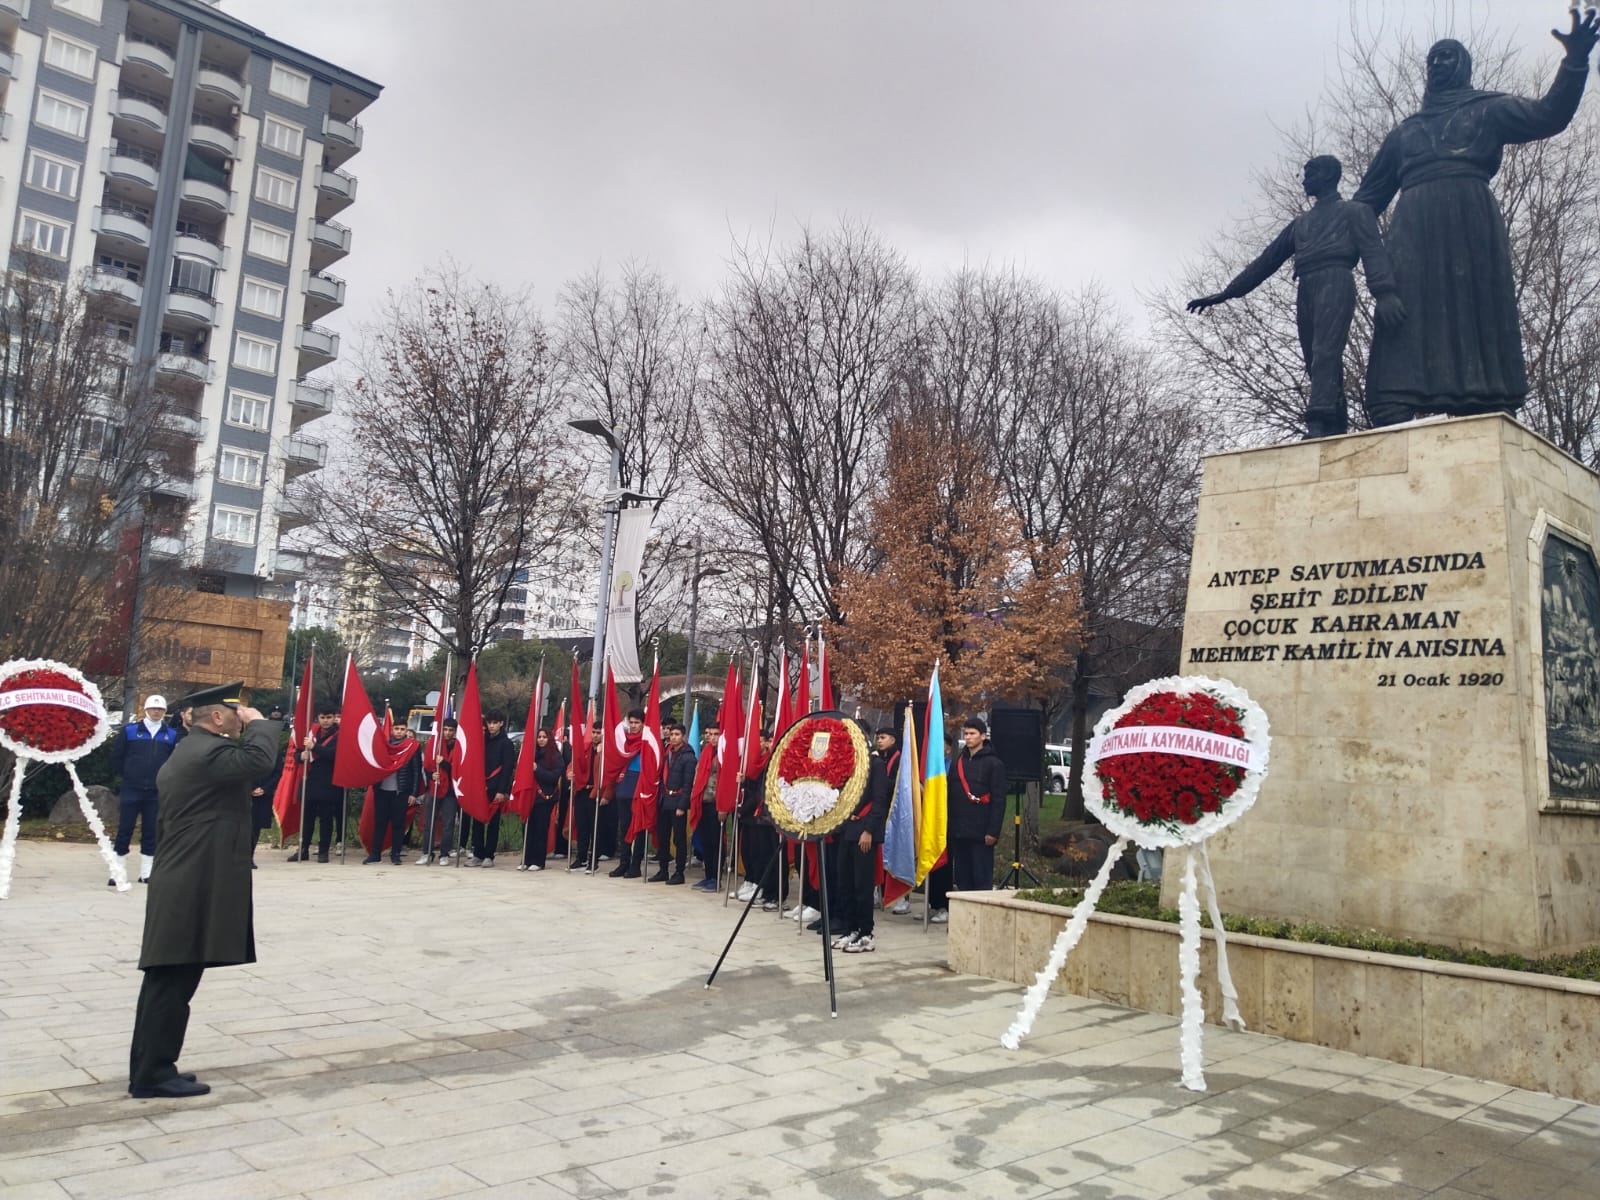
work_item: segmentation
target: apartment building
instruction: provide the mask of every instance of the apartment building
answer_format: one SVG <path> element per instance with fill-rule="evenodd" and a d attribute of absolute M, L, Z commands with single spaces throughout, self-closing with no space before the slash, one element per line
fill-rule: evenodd
<path fill-rule="evenodd" d="M 291 480 L 325 465 L 326 445 L 309 430 L 332 409 L 331 391 L 314 374 L 338 359 L 341 338 L 320 323 L 345 303 L 345 283 L 329 270 L 350 251 L 351 230 L 336 218 L 356 200 L 357 180 L 347 167 L 363 142 L 357 115 L 379 97 L 380 85 L 279 41 L 201 0 L 0 0 L 0 215 L 12 231 L 0 254 L 19 248 L 54 259 L 116 302 L 107 334 L 127 344 L 130 360 L 150 364 L 197 396 L 192 412 L 178 414 L 172 429 L 194 446 L 192 467 L 159 480 L 154 491 L 188 515 L 150 543 L 152 553 L 201 569 L 204 589 L 247 597 L 279 595 L 304 567 L 304 554 L 280 550 L 281 537 L 311 519 L 284 491 Z"/>

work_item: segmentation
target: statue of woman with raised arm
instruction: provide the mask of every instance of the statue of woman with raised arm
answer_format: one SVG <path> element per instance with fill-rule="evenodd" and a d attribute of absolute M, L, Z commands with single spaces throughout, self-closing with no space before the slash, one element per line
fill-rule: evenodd
<path fill-rule="evenodd" d="M 1380 216 L 1399 193 L 1386 241 L 1406 321 L 1374 329 L 1366 386 L 1367 413 L 1375 425 L 1393 424 L 1425 414 L 1517 413 L 1528 391 L 1506 222 L 1488 184 L 1500 167 L 1504 146 L 1551 137 L 1568 127 L 1582 97 L 1591 52 L 1600 36 L 1600 16 L 1593 7 L 1581 15 L 1574 9 L 1569 33 L 1551 32 L 1567 51 L 1553 82 L 1542 99 L 1526 99 L 1471 87 L 1471 56 L 1461 43 L 1448 39 L 1437 42 L 1428 53 L 1423 106 L 1390 131 L 1352 199 L 1368 205 Z"/>

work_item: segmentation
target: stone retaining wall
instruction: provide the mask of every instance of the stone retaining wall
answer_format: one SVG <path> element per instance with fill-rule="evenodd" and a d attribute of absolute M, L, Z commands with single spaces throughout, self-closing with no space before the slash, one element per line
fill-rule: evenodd
<path fill-rule="evenodd" d="M 1480 1078 L 1600 1104 L 1600 983 L 1249 936 L 1228 935 L 1228 957 L 1243 1017 L 1251 1031 Z M 1177 925 L 1096 913 L 1054 985 L 1054 990 L 1148 1011 L 1178 1015 Z M 948 960 L 952 970 L 1025 984 L 1033 981 L 1072 910 L 1013 898 L 1004 893 L 951 894 Z M 1204 929 L 1200 986 L 1209 1022 L 1220 1018 L 1221 1004 L 1216 982 L 1214 934 Z"/>

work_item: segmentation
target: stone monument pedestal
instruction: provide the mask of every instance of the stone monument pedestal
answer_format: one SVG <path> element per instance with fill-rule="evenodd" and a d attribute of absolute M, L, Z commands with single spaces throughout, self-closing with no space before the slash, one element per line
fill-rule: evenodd
<path fill-rule="evenodd" d="M 1348 436 L 1212 455 L 1205 461 L 1182 650 L 1182 672 L 1231 679 L 1264 706 L 1272 726 L 1271 768 L 1255 808 L 1211 844 L 1224 911 L 1369 929 L 1418 939 L 1529 954 L 1556 953 L 1600 942 L 1600 576 L 1595 563 L 1600 477 L 1506 416 L 1430 420 Z M 1163 901 L 1172 904 L 1180 872 L 1168 867 Z"/>

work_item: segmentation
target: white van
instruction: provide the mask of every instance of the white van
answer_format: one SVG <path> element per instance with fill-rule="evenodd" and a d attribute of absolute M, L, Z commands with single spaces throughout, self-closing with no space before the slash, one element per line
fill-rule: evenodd
<path fill-rule="evenodd" d="M 1063 793 L 1067 791 L 1071 760 L 1071 748 L 1064 745 L 1046 744 L 1046 761 L 1048 790 L 1055 793 Z"/>

